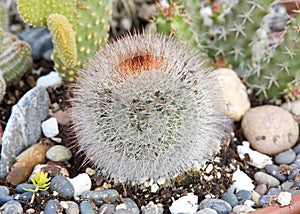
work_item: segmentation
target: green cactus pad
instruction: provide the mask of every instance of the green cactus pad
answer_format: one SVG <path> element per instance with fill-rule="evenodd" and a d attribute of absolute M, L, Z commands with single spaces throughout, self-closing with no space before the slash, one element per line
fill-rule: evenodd
<path fill-rule="evenodd" d="M 64 15 L 58 14 L 52 14 L 48 17 L 47 21 L 48 23 L 48 27 L 52 35 L 55 50 L 58 54 L 58 56 L 65 65 L 69 67 L 75 67 L 77 62 L 76 41 L 75 37 L 75 33 L 72 27 L 72 26 L 68 20 Z"/>
<path fill-rule="evenodd" d="M 0 54 L 0 70 L 7 84 L 8 85 L 23 75 L 32 65 L 31 50 L 30 46 L 26 42 L 22 41 L 17 41 L 10 45 L 5 51 Z"/>
<path fill-rule="evenodd" d="M 34 26 L 39 26 L 46 27 L 47 25 L 47 18 L 53 13 L 61 14 L 66 16 L 68 20 L 71 20 L 76 6 L 76 0 L 38 0 L 40 1 L 32 0 L 18 0 L 17 2 L 18 10 L 21 16 L 24 20 L 26 22 Z"/>

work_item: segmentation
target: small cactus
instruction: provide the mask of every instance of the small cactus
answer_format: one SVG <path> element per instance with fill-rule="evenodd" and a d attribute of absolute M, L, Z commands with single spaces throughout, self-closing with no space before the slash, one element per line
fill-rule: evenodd
<path fill-rule="evenodd" d="M 92 56 L 100 45 L 104 44 L 108 38 L 109 25 L 108 23 L 111 13 L 109 10 L 110 0 L 101 1 L 83 0 L 74 1 L 76 0 L 50 1 L 46 0 L 36 1 L 18 0 L 18 10 L 25 21 L 32 25 L 48 27 L 53 35 L 54 47 L 54 52 L 53 57 L 56 69 L 66 81 L 73 82 L 78 74 L 78 69 L 72 68 L 75 67 L 82 68 L 87 58 Z M 74 46 L 74 34 L 76 43 Z M 66 50 L 65 47 L 69 47 Z"/>
<path fill-rule="evenodd" d="M 130 181 L 139 181 L 145 179 L 164 177 L 171 179 L 175 175 L 191 169 L 196 161 L 203 163 L 210 158 L 213 153 L 219 150 L 220 139 L 223 134 L 223 113 L 224 105 L 221 88 L 217 78 L 208 66 L 206 58 L 186 44 L 177 39 L 155 34 L 147 34 L 143 35 L 133 35 L 116 41 L 103 48 L 87 65 L 87 70 L 82 72 L 74 87 L 74 93 L 72 115 L 79 146 L 81 151 L 85 152 L 87 159 L 112 178 Z"/>
<path fill-rule="evenodd" d="M 0 29 L 1 29 L 5 30 L 8 26 L 8 21 L 9 23 L 8 17 L 7 13 L 8 15 L 7 9 L 4 3 L 0 2 Z"/>

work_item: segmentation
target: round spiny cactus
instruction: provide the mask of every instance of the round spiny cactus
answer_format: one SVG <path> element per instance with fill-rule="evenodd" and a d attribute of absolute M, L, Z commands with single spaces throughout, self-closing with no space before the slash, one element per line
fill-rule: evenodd
<path fill-rule="evenodd" d="M 218 81 L 209 67 L 206 60 L 202 55 L 179 40 L 165 36 L 148 34 L 130 36 L 116 41 L 103 48 L 87 65 L 86 71 L 82 72 L 74 88 L 73 108 L 72 113 L 74 128 L 79 144 L 80 150 L 85 152 L 87 158 L 110 177 L 130 181 L 140 181 L 146 179 L 162 177 L 169 178 L 192 168 L 195 163 L 203 163 L 214 153 L 219 149 L 220 139 L 223 134 L 223 94 Z"/>

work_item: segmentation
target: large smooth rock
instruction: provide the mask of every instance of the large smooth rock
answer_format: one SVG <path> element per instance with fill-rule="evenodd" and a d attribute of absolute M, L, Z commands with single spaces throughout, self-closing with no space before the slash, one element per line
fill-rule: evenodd
<path fill-rule="evenodd" d="M 299 129 L 298 125 L 290 113 L 282 108 L 276 106 L 268 105 L 257 107 L 251 109 L 244 115 L 241 126 L 245 137 L 249 141 L 251 146 L 256 150 L 260 152 L 265 154 L 270 155 L 276 154 L 288 149 L 295 145 L 299 136 Z"/>
<path fill-rule="evenodd" d="M 226 104 L 226 111 L 225 113 L 236 121 L 239 121 L 242 117 L 250 108 L 250 103 L 247 92 L 245 86 L 237 75 L 233 70 L 226 68 L 220 68 L 215 70 L 215 72 L 220 82 L 223 89 L 224 97 Z"/>
<path fill-rule="evenodd" d="M 18 154 L 19 154 L 26 148 L 36 143 L 39 139 L 41 135 L 41 123 L 47 116 L 49 108 L 50 100 L 47 92 L 45 88 L 39 87 L 35 87 L 29 91 L 21 98 L 17 104 L 13 106 L 11 115 L 7 123 L 6 128 L 3 135 L 2 141 L 2 145 L 0 165 L 0 178 L 5 178 L 10 169 L 10 168 L 15 161 Z"/>

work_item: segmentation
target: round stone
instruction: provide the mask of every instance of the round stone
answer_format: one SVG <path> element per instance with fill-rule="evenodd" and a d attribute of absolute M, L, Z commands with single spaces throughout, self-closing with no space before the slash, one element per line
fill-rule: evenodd
<path fill-rule="evenodd" d="M 140 211 L 137 205 L 132 199 L 128 198 L 125 198 L 123 199 L 125 204 L 126 204 L 128 212 L 129 210 L 131 214 L 139 214 L 140 212 Z"/>
<path fill-rule="evenodd" d="M 294 152 L 298 155 L 300 152 L 300 144 L 299 144 L 293 148 Z"/>
<path fill-rule="evenodd" d="M 23 209 L 21 204 L 17 201 L 12 200 L 7 202 L 1 206 L 0 211 L 1 209 L 1 214 L 4 214 L 23 213 Z"/>
<path fill-rule="evenodd" d="M 63 213 L 63 208 L 59 203 L 57 200 L 49 200 L 46 205 L 44 210 L 44 214 L 52 214 Z"/>
<path fill-rule="evenodd" d="M 238 200 L 236 196 L 236 195 L 231 192 L 227 192 L 229 193 L 225 193 L 222 197 L 221 199 L 227 202 L 233 207 L 237 205 L 238 204 Z"/>
<path fill-rule="evenodd" d="M 97 211 L 95 210 L 95 206 L 92 202 L 88 201 L 82 201 L 80 204 L 80 213 L 83 214 L 97 214 Z"/>
<path fill-rule="evenodd" d="M 53 192 L 58 192 L 59 196 L 63 198 L 69 198 L 73 197 L 74 193 L 74 188 L 73 186 L 68 179 L 64 176 L 61 176 L 59 175 L 52 178 L 50 185 L 50 190 Z"/>
<path fill-rule="evenodd" d="M 72 157 L 72 153 L 69 149 L 64 146 L 60 145 L 57 145 L 52 147 L 47 151 L 46 156 L 49 160 L 56 162 L 62 162 L 70 160 Z"/>
<path fill-rule="evenodd" d="M 244 202 L 247 200 L 251 200 L 251 192 L 247 190 L 241 190 L 237 192 L 236 195 L 236 196 L 238 200 L 238 204 L 240 205 L 244 205 Z"/>
<path fill-rule="evenodd" d="M 294 182 L 292 181 L 287 181 L 281 184 L 281 186 L 282 190 L 285 191 L 289 191 L 294 184 Z"/>
<path fill-rule="evenodd" d="M 112 204 L 104 204 L 100 206 L 98 213 L 109 214 L 114 214 L 116 209 L 116 206 Z"/>
<path fill-rule="evenodd" d="M 259 184 L 265 184 L 269 187 L 275 187 L 279 186 L 280 183 L 279 180 L 274 177 L 263 172 L 262 172 L 259 171 L 254 174 L 255 181 Z"/>
<path fill-rule="evenodd" d="M 296 153 L 291 149 L 289 149 L 285 151 L 280 153 L 275 156 L 275 162 L 280 165 L 281 164 L 289 164 L 293 163 L 293 162 L 296 158 Z"/>
<path fill-rule="evenodd" d="M 15 189 L 16 192 L 21 193 L 27 192 L 27 190 L 23 190 L 25 189 L 23 188 L 30 189 L 34 190 L 35 188 L 36 187 L 32 184 L 23 183 L 18 185 L 17 185 Z"/>
<path fill-rule="evenodd" d="M 84 191 L 81 195 L 81 197 L 84 199 L 94 199 L 94 201 L 97 206 L 101 206 L 104 202 L 103 199 L 108 200 L 109 200 L 110 203 L 114 203 L 118 197 L 119 195 L 119 194 L 116 190 L 112 189 L 104 189 L 106 190 L 102 190 Z"/>
<path fill-rule="evenodd" d="M 8 187 L 4 186 L 1 185 L 0 188 L 0 195 L 9 195 L 10 191 L 9 191 Z"/>
<path fill-rule="evenodd" d="M 269 155 L 277 154 L 285 150 L 292 148 L 295 144 L 299 136 L 299 129 L 298 125 L 291 114 L 287 111 L 282 108 L 276 106 L 268 105 L 264 105 L 266 106 L 261 106 L 250 109 L 244 116 L 241 125 L 244 135 L 254 149 L 262 153 Z"/>
<path fill-rule="evenodd" d="M 205 209 L 202 209 L 196 212 L 198 213 L 195 214 L 218 214 L 217 211 L 216 211 L 213 209 L 207 208 L 203 208 Z"/>
<path fill-rule="evenodd" d="M 280 167 L 274 164 L 269 164 L 265 166 L 265 169 L 267 173 L 273 176 L 279 180 L 280 181 L 285 181 L 287 180 L 287 176 L 283 175 L 280 171 Z"/>
<path fill-rule="evenodd" d="M 265 195 L 267 193 L 268 189 L 266 185 L 267 184 L 262 183 L 262 184 L 257 185 L 255 189 L 255 191 L 261 195 Z"/>
<path fill-rule="evenodd" d="M 300 173 L 300 169 L 293 169 L 288 175 L 288 180 L 294 180 Z"/>
<path fill-rule="evenodd" d="M 65 214 L 78 214 L 80 213 L 79 206 L 78 204 L 72 201 L 62 201 L 61 200 L 60 205 L 64 208 Z"/>
<path fill-rule="evenodd" d="M 217 213 L 230 213 L 232 209 L 231 205 L 227 202 L 223 200 L 219 199 L 204 199 L 204 200 L 200 202 L 200 209 L 209 208 L 213 209 L 217 211 Z"/>

